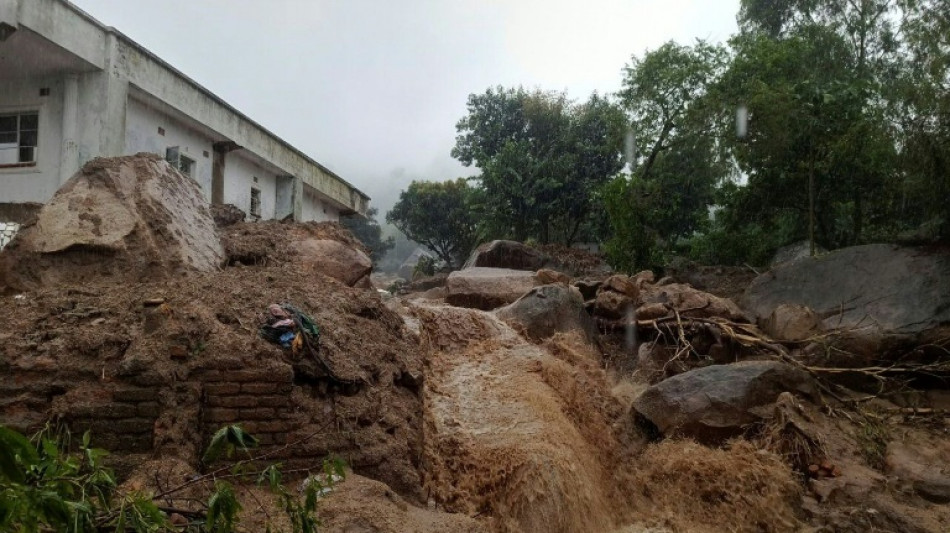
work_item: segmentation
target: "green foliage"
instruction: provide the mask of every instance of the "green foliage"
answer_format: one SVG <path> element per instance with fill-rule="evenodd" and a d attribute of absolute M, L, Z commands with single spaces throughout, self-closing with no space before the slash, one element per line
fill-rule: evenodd
<path fill-rule="evenodd" d="M 208 463 L 215 461 L 222 457 L 230 459 L 235 451 L 239 450 L 243 452 L 248 453 L 250 449 L 257 447 L 258 443 L 254 437 L 244 431 L 240 425 L 228 425 L 215 432 L 203 457 L 203 462 Z"/>
<path fill-rule="evenodd" d="M 621 110 L 609 100 L 594 94 L 583 104 L 572 103 L 563 93 L 497 87 L 468 97 L 468 115 L 457 123 L 458 134 L 452 155 L 467 166 L 473 165 L 481 169 L 476 209 L 483 219 L 487 234 L 492 238 L 510 237 L 523 241 L 531 237 L 542 243 L 557 241 L 568 244 L 577 239 L 585 229 L 590 229 L 595 195 L 604 182 L 621 169 L 620 151 L 625 121 Z"/>
<path fill-rule="evenodd" d="M 608 259 L 615 268 L 626 271 L 659 267 L 679 241 L 705 228 L 708 222 L 708 208 L 713 202 L 717 184 L 729 176 L 731 168 L 716 136 L 714 126 L 721 117 L 721 109 L 712 102 L 711 88 L 725 65 L 726 50 L 700 42 L 690 47 L 669 43 L 632 61 L 626 70 L 622 100 L 631 117 L 634 153 L 628 155 L 633 174 L 616 178 L 603 190 L 603 199 L 613 233 L 606 245 Z"/>
<path fill-rule="evenodd" d="M 78 452 L 70 452 L 71 439 L 69 433 L 48 426 L 31 441 L 11 429 L 0 426 L 0 530 L 7 531 L 37 532 L 51 529 L 76 533 L 97 531 L 97 519 L 110 510 L 116 485 L 112 472 L 100 463 L 107 452 L 90 447 L 88 433 L 84 435 L 78 447 Z M 149 531 L 143 528 L 134 531 Z"/>
<path fill-rule="evenodd" d="M 434 276 L 436 268 L 436 263 L 435 259 L 429 256 L 422 255 L 419 259 L 414 268 L 413 273 L 414 275 L 429 276 Z"/>
<path fill-rule="evenodd" d="M 73 443 L 71 434 L 64 429 L 45 428 L 31 440 L 9 428 L 0 425 L 0 530 L 33 533 L 56 531 L 79 533 L 106 531 L 133 531 L 137 533 L 152 533 L 176 530 L 158 501 L 158 496 L 143 492 L 133 492 L 117 495 L 115 475 L 101 464 L 107 452 L 90 446 L 90 433 L 85 433 L 80 443 Z M 257 460 L 248 452 L 256 446 L 256 440 L 237 426 L 226 426 L 215 433 L 205 459 L 209 461 L 231 456 L 236 451 L 246 452 L 249 457 L 231 466 L 229 478 L 255 480 L 276 495 L 291 524 L 293 533 L 313 533 L 319 525 L 317 503 L 345 474 L 345 464 L 337 458 L 325 459 L 322 474 L 308 478 L 303 497 L 283 486 L 280 464 L 271 464 L 259 471 L 249 467 Z M 233 486 L 219 479 L 215 483 L 204 510 L 196 513 L 188 530 L 212 533 L 234 533 L 243 508 Z M 178 490 L 202 480 L 210 481 L 223 471 L 219 469 L 166 492 L 162 497 L 172 497 Z"/>
<path fill-rule="evenodd" d="M 370 208 L 367 212 L 365 217 L 355 215 L 353 216 L 341 217 L 340 222 L 355 235 L 354 236 L 370 249 L 370 257 L 375 265 L 385 257 L 387 253 L 395 247 L 395 239 L 391 236 L 386 238 L 382 238 L 382 229 L 376 219 L 378 212 L 377 208 Z"/>
<path fill-rule="evenodd" d="M 477 225 L 472 206 L 473 192 L 465 179 L 460 178 L 454 181 L 438 182 L 413 181 L 406 190 L 401 192 L 399 199 L 387 216 L 387 221 L 395 226 L 410 239 L 428 248 L 449 265 L 459 265 L 477 244 Z"/>

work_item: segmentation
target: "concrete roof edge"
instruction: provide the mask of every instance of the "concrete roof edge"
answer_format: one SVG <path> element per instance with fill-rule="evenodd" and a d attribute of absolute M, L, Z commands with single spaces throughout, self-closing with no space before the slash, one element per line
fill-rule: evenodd
<path fill-rule="evenodd" d="M 371 197 L 334 172 L 266 128 L 182 72 L 160 57 L 112 26 L 107 26 L 68 0 L 59 0 L 65 5 L 79 15 L 100 28 L 106 32 L 114 34 L 186 82 L 253 126 L 258 129 L 321 170 L 333 178 L 339 181 L 368 201 Z"/>

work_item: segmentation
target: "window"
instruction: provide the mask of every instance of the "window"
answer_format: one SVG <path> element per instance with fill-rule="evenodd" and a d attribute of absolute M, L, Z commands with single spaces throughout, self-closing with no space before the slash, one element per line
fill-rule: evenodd
<path fill-rule="evenodd" d="M 38 113 L 34 111 L 25 113 L 0 115 L 0 166 L 30 166 L 35 165 L 38 145 Z"/>
<path fill-rule="evenodd" d="M 251 190 L 250 204 L 250 208 L 249 212 L 253 217 L 260 218 L 261 216 L 261 203 L 260 190 L 256 188 L 252 187 Z"/>
<path fill-rule="evenodd" d="M 192 177 L 195 166 L 195 160 L 181 154 L 178 146 L 166 148 L 166 160 L 175 168 L 187 176 Z"/>
<path fill-rule="evenodd" d="M 195 161 L 187 157 L 182 155 L 179 161 L 179 170 L 187 176 L 191 177 L 193 173 L 195 166 Z"/>

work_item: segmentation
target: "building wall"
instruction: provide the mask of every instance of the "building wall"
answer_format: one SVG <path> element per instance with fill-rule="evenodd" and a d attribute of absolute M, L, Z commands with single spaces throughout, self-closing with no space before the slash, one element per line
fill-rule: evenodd
<path fill-rule="evenodd" d="M 195 161 L 195 168 L 192 173 L 192 177 L 201 187 L 205 198 L 210 201 L 212 173 L 212 140 L 195 131 L 179 121 L 137 100 L 129 98 L 126 116 L 125 153 L 132 154 L 143 152 L 153 153 L 165 157 L 167 148 L 178 146 L 181 154 Z M 159 133 L 159 128 L 164 129 L 164 135 Z"/>
<path fill-rule="evenodd" d="M 252 187 L 260 190 L 261 198 L 261 218 L 265 220 L 275 218 L 276 199 L 278 178 L 275 173 L 269 172 L 248 159 L 242 156 L 242 150 L 227 154 L 224 175 L 224 201 L 240 208 L 251 218 L 251 191 Z M 257 178 L 256 183 L 253 178 Z"/>
<path fill-rule="evenodd" d="M 339 221 L 339 211 L 328 204 L 329 203 L 319 198 L 310 187 L 305 187 L 302 208 L 302 220 L 307 221 Z"/>
<path fill-rule="evenodd" d="M 3 192 L 0 201 L 17 203 L 26 202 L 37 202 L 44 203 L 49 200 L 61 184 L 59 175 L 62 140 L 63 83 L 61 79 L 49 78 L 21 82 L 0 80 L 0 114 L 4 114 L 25 111 L 39 111 L 39 134 L 36 166 L 16 168 L 0 168 L 0 182 Z M 40 88 L 50 88 L 50 96 L 40 97 Z"/>

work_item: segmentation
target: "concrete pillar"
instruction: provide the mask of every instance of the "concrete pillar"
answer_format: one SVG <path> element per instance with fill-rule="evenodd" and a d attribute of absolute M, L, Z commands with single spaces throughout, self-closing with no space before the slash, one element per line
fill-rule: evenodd
<path fill-rule="evenodd" d="M 224 181 L 226 158 L 228 151 L 220 145 L 223 143 L 214 143 L 213 148 L 212 173 L 211 194 L 211 203 L 220 205 L 224 203 Z"/>
<path fill-rule="evenodd" d="M 292 202 L 291 201 L 292 209 L 292 217 L 294 221 L 302 221 L 303 216 L 302 211 L 304 192 L 304 184 L 302 178 L 295 176 L 293 177 Z"/>
<path fill-rule="evenodd" d="M 62 127 L 62 148 L 60 166 L 60 184 L 64 183 L 79 170 L 78 126 L 79 116 L 78 102 L 79 98 L 78 74 L 67 74 L 64 81 Z"/>
<path fill-rule="evenodd" d="M 106 42 L 106 68 L 102 71 L 84 73 L 79 77 L 78 118 L 79 160 L 80 165 L 96 157 L 111 157 L 125 154 L 125 132 L 129 85 L 127 79 L 122 77 L 123 65 L 119 62 L 118 40 L 114 34 L 108 32 Z"/>

